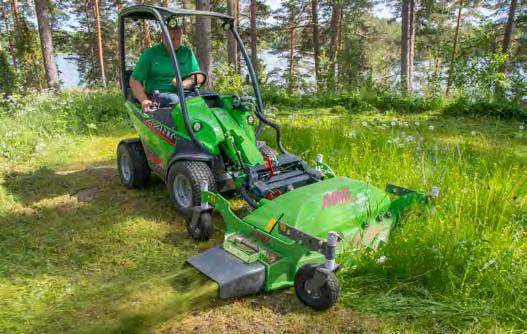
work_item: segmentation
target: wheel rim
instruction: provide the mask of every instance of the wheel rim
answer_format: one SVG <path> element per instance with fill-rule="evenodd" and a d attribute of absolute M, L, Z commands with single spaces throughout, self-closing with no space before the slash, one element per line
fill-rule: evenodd
<path fill-rule="evenodd" d="M 320 289 L 314 289 L 312 286 L 312 279 L 308 279 L 305 283 L 304 285 L 304 289 L 309 296 L 313 299 L 316 300 L 320 298 L 321 297 L 321 293 Z"/>
<path fill-rule="evenodd" d="M 192 190 L 190 182 L 186 176 L 180 174 L 175 177 L 173 184 L 173 191 L 176 200 L 178 204 L 182 207 L 187 208 L 191 206 L 192 200 Z"/>
<path fill-rule="evenodd" d="M 123 178 L 126 182 L 130 182 L 132 172 L 131 171 L 131 165 L 130 160 L 127 154 L 122 154 L 120 158 L 120 164 L 121 174 Z"/>

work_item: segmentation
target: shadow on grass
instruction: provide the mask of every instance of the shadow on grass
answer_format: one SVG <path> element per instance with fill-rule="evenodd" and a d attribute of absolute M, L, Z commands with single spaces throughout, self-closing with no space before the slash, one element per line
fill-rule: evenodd
<path fill-rule="evenodd" d="M 7 299 L 0 324 L 7 323 L 7 330 L 31 332 L 49 332 L 130 333 L 147 332 L 162 323 L 199 309 L 213 309 L 220 305 L 227 305 L 233 301 L 217 300 L 217 285 L 193 268 L 183 265 L 186 258 L 221 242 L 224 227 L 219 216 L 215 217 L 217 229 L 209 243 L 196 243 L 188 237 L 183 217 L 172 208 L 164 182 L 153 176 L 145 189 L 129 190 L 121 185 L 113 161 L 107 161 L 100 165 L 72 171 L 56 171 L 46 168 L 26 173 L 12 173 L 4 176 L 4 187 L 17 203 L 0 221 L 0 296 L 3 289 L 13 287 L 17 292 Z M 282 302 L 280 308 L 272 298 L 262 303 L 278 312 L 289 312 L 289 303 Z M 243 213 L 245 208 L 237 208 L 238 213 Z M 23 305 L 23 312 L 14 305 Z"/>
<path fill-rule="evenodd" d="M 144 328 L 143 323 L 153 327 L 157 320 L 162 321 L 164 316 L 154 316 L 159 311 L 129 311 L 137 304 L 163 305 L 167 316 L 184 312 L 189 307 L 170 312 L 173 304 L 193 304 L 185 302 L 197 291 L 182 293 L 187 297 L 160 302 L 155 295 L 128 296 L 141 293 L 142 287 L 135 289 L 138 282 L 147 286 L 161 277 L 177 275 L 187 257 L 220 242 L 222 235 L 217 231 L 210 242 L 197 244 L 188 237 L 183 218 L 172 207 L 164 183 L 155 176 L 144 190 L 129 190 L 121 185 L 112 160 L 102 166 L 73 171 L 62 172 L 44 168 L 28 173 L 13 173 L 5 176 L 3 185 L 18 203 L 8 210 L 0 219 L 0 295 L 7 291 L 6 308 L 1 312 L 0 327 L 5 326 L 7 330 L 21 331 L 23 324 L 30 327 L 26 332 L 54 332 L 77 331 L 93 324 L 106 324 L 111 330 L 118 318 L 125 326 L 119 332 L 132 332 L 131 328 Z M 158 294 L 177 297 L 176 289 L 184 287 L 166 283 Z M 13 295 L 7 289 L 15 289 Z M 23 313 L 17 305 L 22 305 Z"/>

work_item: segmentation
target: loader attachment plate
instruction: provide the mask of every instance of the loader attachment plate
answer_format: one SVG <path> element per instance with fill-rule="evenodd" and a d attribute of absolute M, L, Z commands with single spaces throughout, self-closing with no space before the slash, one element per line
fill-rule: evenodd
<path fill-rule="evenodd" d="M 218 246 L 187 259 L 189 263 L 201 272 L 219 284 L 220 293 L 220 297 L 224 299 L 234 297 L 257 293 L 264 290 L 265 276 L 265 267 L 261 262 L 246 263 L 237 258 L 224 250 L 222 246 Z"/>

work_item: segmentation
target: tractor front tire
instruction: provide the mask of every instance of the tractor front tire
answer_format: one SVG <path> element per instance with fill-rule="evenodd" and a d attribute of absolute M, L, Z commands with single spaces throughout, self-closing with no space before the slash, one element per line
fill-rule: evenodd
<path fill-rule="evenodd" d="M 258 148 L 263 157 L 269 157 L 271 160 L 276 161 L 277 159 L 277 154 L 272 148 L 265 144 L 263 144 Z"/>
<path fill-rule="evenodd" d="M 171 201 L 177 210 L 188 217 L 192 215 L 192 208 L 201 204 L 201 191 L 203 183 L 207 183 L 209 191 L 216 192 L 216 186 L 214 177 L 210 168 L 206 163 L 199 161 L 178 161 L 171 166 L 168 174 L 167 185 Z"/>
<path fill-rule="evenodd" d="M 117 151 L 117 157 L 118 171 L 120 178 L 122 184 L 129 188 L 143 188 L 148 182 L 151 170 L 148 164 L 147 159 L 142 146 L 140 142 L 124 142 L 119 144 Z"/>
<path fill-rule="evenodd" d="M 310 289 L 310 281 L 312 280 L 319 265 L 307 264 L 300 268 L 296 274 L 294 287 L 297 295 L 301 302 L 315 310 L 322 311 L 330 308 L 337 302 L 339 295 L 339 289 L 340 291 L 338 280 L 334 273 L 330 272 L 327 276 L 322 286 L 315 290 Z"/>
<path fill-rule="evenodd" d="M 214 230 L 213 222 L 211 213 L 207 212 L 202 212 L 196 220 L 192 219 L 192 217 L 188 219 L 186 224 L 188 233 L 194 240 L 199 241 L 208 241 L 212 235 Z"/>

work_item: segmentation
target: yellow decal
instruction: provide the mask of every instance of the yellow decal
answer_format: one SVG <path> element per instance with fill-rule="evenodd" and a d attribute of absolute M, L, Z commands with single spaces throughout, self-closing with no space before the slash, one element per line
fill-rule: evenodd
<path fill-rule="evenodd" d="M 217 200 L 217 197 L 214 195 L 210 195 L 209 197 L 209 201 L 211 204 L 215 204 Z"/>
<path fill-rule="evenodd" d="M 282 232 L 286 232 L 287 228 L 285 224 L 281 223 L 279 226 L 279 227 Z"/>
<path fill-rule="evenodd" d="M 265 226 L 264 229 L 265 231 L 269 233 L 273 228 L 276 224 L 277 222 L 275 218 L 273 217 L 272 217 Z"/>

